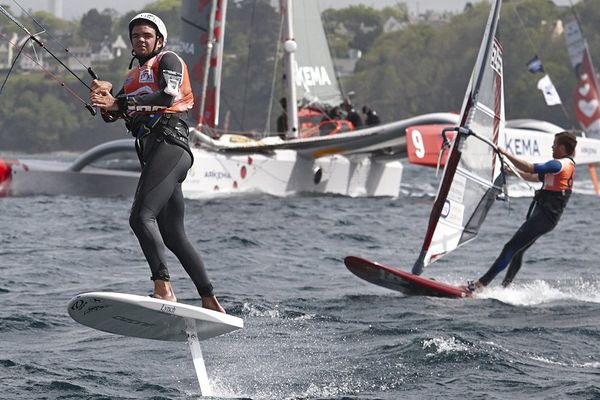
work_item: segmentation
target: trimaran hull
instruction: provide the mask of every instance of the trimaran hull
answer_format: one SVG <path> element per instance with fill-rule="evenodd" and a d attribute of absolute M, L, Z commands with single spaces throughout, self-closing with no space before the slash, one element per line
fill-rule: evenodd
<path fill-rule="evenodd" d="M 440 113 L 417 117 L 371 129 L 352 132 L 348 134 L 264 145 L 254 144 L 248 147 L 234 145 L 208 148 L 206 144 L 193 147 L 194 163 L 183 186 L 184 196 L 189 199 L 247 193 L 262 193 L 278 196 L 286 196 L 304 192 L 335 194 L 355 197 L 366 196 L 398 196 L 403 168 L 400 158 L 406 156 L 404 130 L 414 123 L 451 123 L 452 114 Z M 35 195 L 126 196 L 133 196 L 140 172 L 134 170 L 136 162 L 133 140 L 123 139 L 98 146 L 83 154 L 72 163 L 35 160 L 8 161 L 6 179 L 0 179 L 0 195 L 20 196 Z M 98 163 L 109 164 L 126 154 L 129 160 L 129 169 L 97 168 Z M 395 148 L 395 156 L 390 156 L 383 149 Z"/>
<path fill-rule="evenodd" d="M 191 199 L 217 197 L 248 193 L 287 196 L 299 193 L 324 193 L 356 197 L 367 196 L 398 196 L 403 167 L 401 161 L 374 158 L 361 155 L 347 157 L 338 155 L 323 157 L 315 160 L 299 156 L 297 152 L 288 150 L 279 150 L 270 154 L 252 154 L 238 155 L 217 153 L 200 149 L 194 149 L 195 163 L 183 185 L 184 196 Z M 64 195 L 90 197 L 133 197 L 140 172 L 112 170 L 90 167 L 80 171 L 69 171 L 69 163 L 52 161 L 22 159 L 2 161 L 0 166 L 5 172 L 0 182 L 0 196 Z"/>

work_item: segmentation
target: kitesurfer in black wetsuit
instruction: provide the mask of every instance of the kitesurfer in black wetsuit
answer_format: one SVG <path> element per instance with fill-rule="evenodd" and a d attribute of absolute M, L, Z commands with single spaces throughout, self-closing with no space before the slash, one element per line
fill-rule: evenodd
<path fill-rule="evenodd" d="M 496 260 L 486 273 L 476 281 L 471 281 L 466 285 L 467 289 L 474 291 L 488 285 L 498 274 L 508 266 L 508 270 L 502 284 L 505 288 L 511 283 L 521 267 L 524 252 L 540 237 L 554 229 L 557 224 L 570 197 L 572 191 L 575 169 L 575 163 L 573 159 L 577 142 L 576 136 L 570 132 L 562 132 L 555 135 L 552 151 L 553 160 L 539 164 L 533 164 L 509 154 L 503 149 L 499 149 L 501 153 L 509 159 L 519 171 L 520 175 L 525 179 L 536 182 L 543 182 L 542 188 L 536 192 L 528 212 L 526 220 L 506 245 Z"/>
<path fill-rule="evenodd" d="M 166 27 L 158 17 L 149 13 L 142 13 L 134 17 L 129 24 L 129 32 L 135 58 L 140 64 L 130 71 L 119 93 L 113 97 L 111 82 L 94 80 L 90 97 L 93 105 L 101 109 L 103 119 L 108 122 L 124 119 L 127 127 L 136 139 L 136 147 L 142 168 L 130 216 L 130 225 L 138 239 L 151 270 L 154 284 L 154 297 L 176 301 L 171 284 L 165 256 L 165 246 L 175 254 L 194 283 L 202 299 L 202 307 L 224 312 L 216 297 L 202 261 L 188 239 L 184 229 L 184 200 L 182 192 L 182 184 L 194 160 L 188 144 L 188 127 L 180 117 L 193 107 L 193 97 L 186 64 L 178 55 L 164 49 L 167 39 Z"/>

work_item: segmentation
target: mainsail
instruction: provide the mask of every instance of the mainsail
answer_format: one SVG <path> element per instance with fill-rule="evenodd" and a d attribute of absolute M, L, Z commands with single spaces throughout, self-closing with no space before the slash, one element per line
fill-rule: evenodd
<path fill-rule="evenodd" d="M 574 96 L 575 113 L 577 118 L 587 137 L 600 139 L 600 92 L 595 71 L 587 43 L 583 36 L 577 20 L 573 18 L 565 24 L 564 33 L 571 64 L 577 76 L 577 84 Z"/>
<path fill-rule="evenodd" d="M 320 14 L 317 0 L 304 0 L 300 1 L 292 1 L 292 15 L 295 38 L 298 47 L 296 51 L 296 72 L 295 76 L 297 93 L 297 98 L 304 102 L 316 100 L 322 103 L 333 105 L 339 105 L 342 100 L 341 90 L 338 83 Z"/>
<path fill-rule="evenodd" d="M 501 162 L 493 148 L 503 133 L 505 123 L 502 63 L 502 49 L 495 36 L 501 7 L 501 0 L 495 0 L 492 4 L 484 35 L 462 107 L 459 132 L 455 134 L 438 192 L 431 212 L 427 231 L 420 255 L 412 270 L 413 274 L 420 275 L 425 267 L 462 245 L 474 239 L 489 210 L 502 188 Z"/>

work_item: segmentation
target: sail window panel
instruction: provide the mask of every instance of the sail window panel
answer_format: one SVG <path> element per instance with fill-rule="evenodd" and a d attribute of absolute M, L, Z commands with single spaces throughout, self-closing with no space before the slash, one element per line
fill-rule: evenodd
<path fill-rule="evenodd" d="M 491 146 L 480 139 L 473 136 L 466 138 L 463 149 L 459 166 L 489 182 L 493 182 L 500 171 L 498 162 L 496 162 L 496 154 Z M 499 133 L 502 129 L 502 121 L 497 121 L 495 117 L 482 110 L 477 108 L 468 127 L 470 129 L 478 135 L 496 144 Z"/>
<path fill-rule="evenodd" d="M 497 72 L 491 69 L 487 69 L 484 74 L 480 89 L 477 94 L 477 98 L 478 106 L 482 105 L 485 109 L 494 110 L 498 104 L 498 92 L 496 86 L 502 80 L 496 79 Z M 495 113 L 492 111 L 492 115 Z"/>

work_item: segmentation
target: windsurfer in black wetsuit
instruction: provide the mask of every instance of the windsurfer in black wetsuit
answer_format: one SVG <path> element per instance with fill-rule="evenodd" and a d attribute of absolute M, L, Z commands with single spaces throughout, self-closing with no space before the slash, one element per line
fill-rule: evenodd
<path fill-rule="evenodd" d="M 488 285 L 494 279 L 496 275 L 509 266 L 508 270 L 502 284 L 505 288 L 511 283 L 521 267 L 524 252 L 540 237 L 554 229 L 557 224 L 570 197 L 573 185 L 575 170 L 575 163 L 573 159 L 577 142 L 576 136 L 570 132 L 562 132 L 555 135 L 552 151 L 553 160 L 539 164 L 533 164 L 509 154 L 504 149 L 500 149 L 501 153 L 508 158 L 519 171 L 520 175 L 530 181 L 543 182 L 542 188 L 537 191 L 528 212 L 526 220 L 506 245 L 496 260 L 486 273 L 477 281 L 468 282 L 465 288 L 474 291 Z"/>
<path fill-rule="evenodd" d="M 184 200 L 181 186 L 194 159 L 188 144 L 188 127 L 181 118 L 193 105 L 193 97 L 186 64 L 177 54 L 163 50 L 167 40 L 166 26 L 158 17 L 149 13 L 143 13 L 135 16 L 129 23 L 129 33 L 133 48 L 133 62 L 136 58 L 140 64 L 129 72 L 119 93 L 113 97 L 111 82 L 93 81 L 90 99 L 93 105 L 101 109 L 103 119 L 108 122 L 124 119 L 127 127 L 136 139 L 136 147 L 142 168 L 130 216 L 130 225 L 137 237 L 150 267 L 154 284 L 154 297 L 168 300 L 177 301 L 171 285 L 165 257 L 165 246 L 175 254 L 194 283 L 202 299 L 202 306 L 209 309 L 224 312 L 216 297 L 202 261 L 187 237 L 184 228 Z"/>

